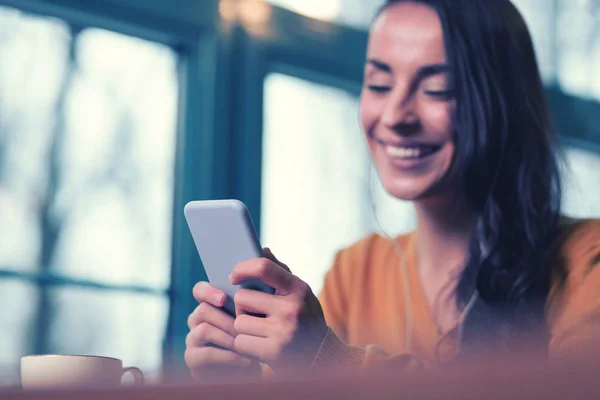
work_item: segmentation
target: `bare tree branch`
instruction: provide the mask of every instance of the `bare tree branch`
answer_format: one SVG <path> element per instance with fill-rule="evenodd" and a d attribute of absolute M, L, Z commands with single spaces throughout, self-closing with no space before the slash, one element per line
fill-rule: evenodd
<path fill-rule="evenodd" d="M 65 138 L 66 106 L 70 90 L 77 72 L 77 68 L 75 38 L 81 30 L 71 27 L 72 38 L 69 43 L 68 60 L 65 73 L 59 91 L 55 108 L 56 122 L 52 134 L 48 156 L 48 181 L 46 194 L 39 210 L 39 216 L 41 235 L 41 249 L 39 257 L 40 268 L 45 269 L 50 267 L 56 250 L 62 225 L 64 221 L 58 218 L 53 212 L 57 193 L 61 182 L 60 157 Z M 35 348 L 36 352 L 42 353 L 46 351 L 48 338 L 47 334 L 52 315 L 52 310 L 49 304 L 48 288 L 41 288 L 39 304 L 40 308 L 38 326 L 36 331 Z"/>

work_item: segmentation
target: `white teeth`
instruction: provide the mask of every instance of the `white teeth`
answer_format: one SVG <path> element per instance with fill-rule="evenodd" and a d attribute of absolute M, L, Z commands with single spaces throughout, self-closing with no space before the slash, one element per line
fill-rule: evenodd
<path fill-rule="evenodd" d="M 417 148 L 410 148 L 390 146 L 388 144 L 385 148 L 387 154 L 393 157 L 401 158 L 406 159 L 418 158 L 421 154 L 421 150 Z"/>

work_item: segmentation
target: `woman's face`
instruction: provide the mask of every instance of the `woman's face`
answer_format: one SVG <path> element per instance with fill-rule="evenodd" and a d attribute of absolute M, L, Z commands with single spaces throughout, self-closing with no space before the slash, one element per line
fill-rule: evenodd
<path fill-rule="evenodd" d="M 442 27 L 435 10 L 421 4 L 408 2 L 400 2 L 387 7 L 375 21 L 371 30 L 367 53 L 364 84 L 360 105 L 360 119 L 367 138 L 368 146 L 385 189 L 394 197 L 405 200 L 418 200 L 440 193 L 451 164 L 455 149 L 451 119 L 453 104 L 453 90 L 445 54 Z"/>

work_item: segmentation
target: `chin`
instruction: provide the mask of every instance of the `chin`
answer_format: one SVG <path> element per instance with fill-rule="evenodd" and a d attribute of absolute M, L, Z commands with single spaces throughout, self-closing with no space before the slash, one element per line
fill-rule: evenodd
<path fill-rule="evenodd" d="M 405 201 L 415 201 L 427 196 L 430 191 L 430 185 L 425 182 L 415 182 L 411 179 L 395 178 L 382 178 L 382 185 L 387 193 L 397 199 Z"/>

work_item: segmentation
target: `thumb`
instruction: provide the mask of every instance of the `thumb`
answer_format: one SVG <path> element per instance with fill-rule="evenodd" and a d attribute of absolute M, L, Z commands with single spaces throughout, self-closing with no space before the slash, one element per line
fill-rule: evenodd
<path fill-rule="evenodd" d="M 289 267 L 285 264 L 277 259 L 270 249 L 266 246 L 263 250 L 264 257 L 275 263 L 280 266 L 286 271 L 291 273 L 291 271 Z"/>

